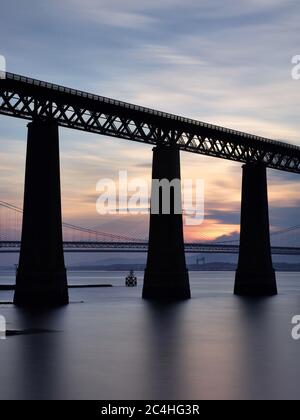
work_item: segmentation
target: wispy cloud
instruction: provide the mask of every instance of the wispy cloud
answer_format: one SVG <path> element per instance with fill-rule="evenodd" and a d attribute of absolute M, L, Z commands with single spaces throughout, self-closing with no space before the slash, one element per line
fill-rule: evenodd
<path fill-rule="evenodd" d="M 199 3 L 192 0 L 152 0 L 73 0 L 45 2 L 30 0 L 23 2 L 13 0 L 2 3 L 0 35 L 4 42 L 0 53 L 6 55 L 9 70 L 22 73 L 175 113 L 273 138 L 279 138 L 299 144 L 300 122 L 299 118 L 300 100 L 300 83 L 291 79 L 291 56 L 299 53 L 300 37 L 299 28 L 300 6 L 297 0 L 203 0 Z M 61 159 L 64 215 L 74 222 L 78 220 L 85 225 L 106 225 L 107 230 L 126 230 L 127 224 L 134 227 L 134 219 L 98 218 L 92 198 L 95 193 L 95 185 L 100 177 L 115 177 L 118 169 L 128 169 L 132 176 L 150 177 L 151 147 L 74 131 L 61 130 Z M 198 230 L 188 232 L 191 238 L 203 231 L 213 237 L 237 231 L 239 220 L 241 177 L 241 165 L 182 153 L 182 171 L 184 177 L 205 179 L 207 222 Z M 18 202 L 22 202 L 26 137 L 25 122 L 0 118 L 0 195 Z M 272 225 L 285 225 L 287 213 L 291 224 L 296 222 L 299 182 L 297 177 L 269 171 Z M 147 219 L 141 218 L 138 222 L 140 232 L 147 232 Z"/>

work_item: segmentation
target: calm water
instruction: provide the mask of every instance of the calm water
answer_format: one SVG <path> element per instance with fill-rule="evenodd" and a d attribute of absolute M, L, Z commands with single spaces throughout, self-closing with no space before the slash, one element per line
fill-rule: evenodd
<path fill-rule="evenodd" d="M 165 306 L 152 304 L 141 300 L 141 286 L 131 289 L 123 286 L 125 273 L 87 272 L 69 272 L 69 283 L 110 283 L 117 287 L 102 289 L 70 289 L 70 295 L 72 303 L 67 307 L 40 314 L 33 314 L 6 304 L 0 305 L 0 313 L 6 317 L 8 330 L 38 329 L 39 333 L 12 336 L 0 341 L 1 374 L 0 379 L 0 399 L 241 399 L 256 398 L 271 399 L 300 398 L 300 341 L 293 341 L 291 337 L 291 317 L 300 313 L 300 273 L 278 273 L 280 296 L 258 300 L 245 299 L 232 296 L 234 273 L 190 273 L 193 299 L 189 301 Z M 12 282 L 13 275 L 1 272 L 0 283 Z M 12 297 L 12 292 L 0 292 L 0 301 L 9 301 Z"/>

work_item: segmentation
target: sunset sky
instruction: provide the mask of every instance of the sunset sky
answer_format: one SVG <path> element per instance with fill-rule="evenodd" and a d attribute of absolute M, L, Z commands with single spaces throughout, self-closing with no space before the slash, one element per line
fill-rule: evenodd
<path fill-rule="evenodd" d="M 291 79 L 292 57 L 300 53 L 300 3 L 295 0 L 203 0 L 199 1 L 159 0 L 71 0 L 44 2 L 37 0 L 17 1 L 1 2 L 0 31 L 0 53 L 6 57 L 8 71 L 135 103 L 272 138 L 300 145 L 300 81 Z M 96 212 L 96 184 L 100 178 L 118 179 L 118 170 L 127 170 L 129 178 L 141 177 L 150 180 L 152 152 L 151 146 L 64 129 L 60 129 L 63 206 L 64 221 L 109 232 L 137 236 L 147 236 L 147 216 L 99 216 Z M 205 185 L 205 221 L 203 225 L 186 229 L 187 239 L 198 239 L 203 236 L 210 239 L 225 235 L 235 235 L 239 228 L 241 164 L 186 153 L 182 153 L 182 174 L 184 178 L 203 178 Z M 0 198 L 22 207 L 26 142 L 26 121 L 0 116 Z M 269 170 L 270 211 L 272 230 L 298 224 L 300 199 L 299 191 L 300 181 L 299 176 Z"/>

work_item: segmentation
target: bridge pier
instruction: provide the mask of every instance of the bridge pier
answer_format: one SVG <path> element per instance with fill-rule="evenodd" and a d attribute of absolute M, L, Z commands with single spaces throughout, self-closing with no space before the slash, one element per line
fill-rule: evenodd
<path fill-rule="evenodd" d="M 153 203 L 155 191 L 152 184 L 152 201 L 150 219 L 149 242 L 147 262 L 144 277 L 143 298 L 155 300 L 181 300 L 190 298 L 190 293 L 189 278 L 186 264 L 184 246 L 183 229 L 182 210 L 180 201 L 180 214 L 175 214 L 174 204 L 175 192 L 171 187 L 169 198 L 170 210 L 169 214 L 163 214 L 163 201 L 166 197 L 160 189 L 158 211 L 153 212 Z M 178 147 L 158 146 L 153 149 L 152 183 L 163 180 L 171 181 L 178 180 L 180 191 L 180 152 Z"/>
<path fill-rule="evenodd" d="M 259 296 L 277 295 L 276 277 L 272 262 L 270 241 L 269 220 L 266 166 L 262 163 L 248 163 L 243 166 L 242 196 L 241 215 L 241 222 L 240 245 L 238 266 L 236 274 L 234 293 L 238 295 Z"/>
<path fill-rule="evenodd" d="M 60 180 L 59 143 L 58 125 L 53 122 L 44 122 L 37 119 L 28 124 L 28 133 L 25 182 L 23 223 L 20 255 L 16 281 L 16 287 L 14 299 L 15 304 L 25 306 L 53 306 L 68 304 L 68 291 L 66 271 L 64 261 L 62 234 L 61 199 Z"/>

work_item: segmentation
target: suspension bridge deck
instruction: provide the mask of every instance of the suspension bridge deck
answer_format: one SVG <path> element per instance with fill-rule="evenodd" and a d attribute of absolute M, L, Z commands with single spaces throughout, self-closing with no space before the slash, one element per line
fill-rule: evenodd
<path fill-rule="evenodd" d="M 89 241 L 85 242 L 81 241 L 68 241 L 64 243 L 64 252 L 80 253 L 85 252 L 95 253 L 104 252 L 124 252 L 128 253 L 147 252 L 148 248 L 148 242 L 97 242 Z M 201 243 L 185 243 L 185 253 L 206 253 L 229 254 L 239 254 L 239 245 L 214 244 L 214 243 L 209 244 Z M 21 243 L 20 241 L 0 241 L 0 253 L 14 253 L 19 252 Z M 272 255 L 289 255 L 300 256 L 300 247 L 276 247 L 276 246 L 272 248 Z"/>

